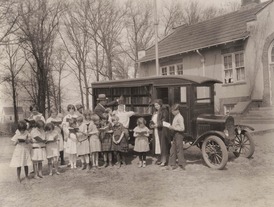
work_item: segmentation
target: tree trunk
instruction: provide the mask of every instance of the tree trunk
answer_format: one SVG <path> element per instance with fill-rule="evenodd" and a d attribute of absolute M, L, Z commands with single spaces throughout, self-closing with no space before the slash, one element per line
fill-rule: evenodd
<path fill-rule="evenodd" d="M 12 73 L 12 94 L 13 100 L 14 116 L 14 123 L 18 124 L 16 123 L 18 123 L 18 118 L 19 120 L 18 115 L 17 107 L 16 98 L 17 100 L 16 89 L 14 76 Z"/>

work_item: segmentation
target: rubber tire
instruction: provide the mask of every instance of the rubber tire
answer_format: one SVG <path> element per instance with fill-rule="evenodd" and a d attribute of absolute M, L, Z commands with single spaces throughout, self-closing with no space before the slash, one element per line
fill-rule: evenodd
<path fill-rule="evenodd" d="M 219 170 L 223 169 L 226 165 L 228 160 L 228 152 L 226 147 L 224 143 L 219 137 L 215 136 L 209 136 L 203 141 L 202 148 L 202 152 L 203 158 L 207 166 L 213 169 Z M 206 151 L 206 146 L 207 146 L 209 142 L 213 142 L 220 147 L 220 148 L 222 155 L 222 159 L 220 163 L 218 164 L 216 164 L 212 163 Z"/>
<path fill-rule="evenodd" d="M 251 134 L 248 132 L 243 132 L 242 135 L 244 136 L 244 140 L 243 140 L 244 142 L 247 138 L 248 142 L 249 140 L 250 148 L 248 152 L 243 154 L 243 153 L 238 154 L 240 153 L 238 152 L 233 152 L 233 153 L 236 157 L 240 157 L 251 158 L 255 151 L 255 144 Z M 236 145 L 236 140 L 240 140 L 239 139 L 237 136 L 235 139 L 235 143 Z M 241 144 L 240 142 L 242 141 L 239 141 L 239 144 Z"/>

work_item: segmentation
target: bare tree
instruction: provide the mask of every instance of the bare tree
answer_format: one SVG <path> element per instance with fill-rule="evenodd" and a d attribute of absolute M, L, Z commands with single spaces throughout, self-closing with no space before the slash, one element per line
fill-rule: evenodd
<path fill-rule="evenodd" d="M 7 60 L 5 63 L 5 60 L 3 64 L 5 71 L 5 72 L 3 76 L 3 81 L 8 83 L 10 87 L 10 92 L 11 90 L 13 104 L 14 112 L 14 120 L 16 124 L 18 121 L 18 114 L 17 107 L 18 107 L 17 103 L 18 97 L 18 92 L 17 94 L 19 76 L 20 72 L 21 72 L 25 65 L 26 61 L 24 58 L 24 56 L 20 55 L 20 47 L 19 45 L 15 45 L 7 44 L 5 47 L 5 52 Z M 6 41 L 9 42 L 9 40 Z"/>
<path fill-rule="evenodd" d="M 138 1 L 128 0 L 126 6 L 127 13 L 126 13 L 125 17 L 126 39 L 128 44 L 128 48 L 122 47 L 123 51 L 127 54 L 134 63 L 134 73 L 133 75 L 136 79 L 138 71 L 138 62 L 137 64 L 138 56 L 138 52 L 145 49 L 151 45 L 154 33 L 153 22 L 153 18 L 152 14 L 153 8 L 151 4 L 140 0 Z M 122 60 L 117 60 L 119 63 Z"/>
<path fill-rule="evenodd" d="M 172 29 L 183 24 L 183 9 L 181 4 L 179 1 L 175 0 L 176 1 L 172 1 L 172 3 L 166 3 L 166 2 L 163 4 L 162 13 L 160 20 L 162 24 L 163 29 L 162 36 L 166 36 L 171 33 Z"/>
<path fill-rule="evenodd" d="M 115 1 L 110 0 L 106 0 L 104 1 L 99 1 L 103 3 L 100 7 L 101 9 L 102 10 L 98 12 L 98 36 L 100 40 L 102 46 L 104 50 L 106 55 L 107 63 L 108 78 L 111 80 L 113 79 L 113 61 L 115 57 L 118 50 L 118 46 L 120 45 L 120 38 L 123 27 L 122 20 L 125 14 L 125 10 L 118 6 L 120 5 Z"/>
<path fill-rule="evenodd" d="M 82 104 L 84 107 L 85 105 L 88 110 L 89 106 L 89 95 L 88 91 L 89 87 L 89 84 L 88 59 L 91 49 L 91 38 L 88 31 L 88 24 L 87 17 L 88 7 L 86 7 L 86 0 L 81 0 L 71 5 L 71 6 L 67 13 L 64 17 L 64 23 L 65 27 L 66 37 L 61 36 L 62 40 L 73 63 L 73 65 L 70 65 L 71 68 L 78 80 L 79 84 L 79 88 L 81 96 Z M 84 104 L 84 94 L 86 102 Z M 84 87 L 87 90 L 83 90 Z"/>
<path fill-rule="evenodd" d="M 39 0 L 33 1 L 29 0 L 25 0 L 20 2 L 18 9 L 19 17 L 16 23 L 19 30 L 18 35 L 25 51 L 28 51 L 33 57 L 36 63 L 36 68 L 34 68 L 35 74 L 37 80 L 38 88 L 38 98 L 37 102 L 39 110 L 45 115 L 46 103 L 46 99 L 48 96 L 48 73 L 50 69 L 50 61 L 54 42 L 58 29 L 60 16 L 62 12 L 62 5 L 60 2 L 56 2 L 52 3 L 48 0 Z M 47 104 L 49 109 L 49 100 Z"/>

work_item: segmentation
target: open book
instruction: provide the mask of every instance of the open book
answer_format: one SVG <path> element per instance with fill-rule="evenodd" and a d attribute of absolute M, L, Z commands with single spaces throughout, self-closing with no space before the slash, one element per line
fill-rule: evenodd
<path fill-rule="evenodd" d="M 38 142 L 44 142 L 47 141 L 38 136 L 35 136 L 34 139 Z"/>
<path fill-rule="evenodd" d="M 163 126 L 168 128 L 172 125 L 170 123 L 163 121 Z"/>
<path fill-rule="evenodd" d="M 56 126 L 58 126 L 63 122 L 61 121 L 51 121 L 51 123 L 52 123 Z"/>
<path fill-rule="evenodd" d="M 72 133 L 77 133 L 79 130 L 79 128 L 69 128 L 69 132 Z"/>

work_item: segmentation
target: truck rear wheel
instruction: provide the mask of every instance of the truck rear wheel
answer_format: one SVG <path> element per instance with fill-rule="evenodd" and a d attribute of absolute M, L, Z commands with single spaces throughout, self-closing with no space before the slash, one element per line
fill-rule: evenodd
<path fill-rule="evenodd" d="M 228 152 L 226 147 L 224 143 L 219 137 L 215 136 L 208 136 L 204 141 L 202 145 L 202 152 L 203 158 L 206 164 L 211 168 L 219 170 L 223 169 L 226 165 L 228 160 Z"/>

